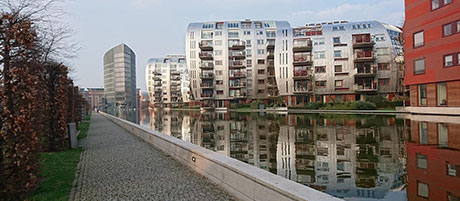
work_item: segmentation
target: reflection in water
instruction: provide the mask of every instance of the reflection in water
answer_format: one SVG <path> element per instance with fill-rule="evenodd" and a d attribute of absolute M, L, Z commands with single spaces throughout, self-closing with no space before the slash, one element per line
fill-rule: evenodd
<path fill-rule="evenodd" d="M 141 125 L 201 146 L 250 164 L 297 182 L 348 200 L 418 200 L 426 194 L 423 190 L 430 191 L 429 196 L 433 200 L 444 200 L 460 191 L 459 185 L 451 185 L 459 182 L 460 163 L 459 151 L 452 148 L 460 148 L 460 144 L 452 142 L 455 137 L 440 135 L 436 138 L 430 131 L 431 125 L 414 126 L 414 122 L 397 119 L 393 116 L 327 115 L 287 115 L 256 113 L 202 113 L 198 112 L 157 110 L 144 112 L 141 117 Z M 427 169 L 418 169 L 414 166 L 416 157 L 421 166 L 428 162 Z M 435 197 L 440 189 L 448 189 L 443 196 Z M 438 146 L 420 145 L 420 141 L 430 144 L 443 144 Z M 454 134 L 457 125 L 446 128 Z M 447 182 L 435 180 L 444 174 Z M 435 179 L 431 181 L 424 176 L 428 173 Z M 445 173 L 450 171 L 451 175 L 458 175 L 446 177 Z M 446 166 L 450 167 L 449 171 L 442 171 Z M 408 175 L 406 174 L 406 156 L 407 158 Z M 419 131 L 428 133 L 419 136 Z M 432 160 L 440 165 L 431 165 Z M 442 184 L 447 186 L 437 188 L 437 186 Z M 444 127 L 438 130 L 444 133 Z M 406 196 L 406 184 L 409 191 Z M 426 182 L 416 187 L 421 181 Z M 455 138 L 460 142 L 460 136 Z M 438 157 L 441 152 L 445 155 Z M 442 158 L 446 159 L 438 162 Z"/>

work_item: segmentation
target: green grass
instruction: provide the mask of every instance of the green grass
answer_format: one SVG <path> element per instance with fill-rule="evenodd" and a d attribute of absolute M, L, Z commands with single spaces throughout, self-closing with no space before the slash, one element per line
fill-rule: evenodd
<path fill-rule="evenodd" d="M 249 107 L 246 107 L 242 108 L 235 109 L 238 111 L 245 111 L 243 112 L 247 111 L 251 111 L 251 108 Z"/>
<path fill-rule="evenodd" d="M 85 120 L 88 121 L 91 119 L 91 110 L 87 116 L 86 116 Z"/>
<path fill-rule="evenodd" d="M 40 157 L 41 163 L 41 172 L 38 178 L 41 180 L 39 189 L 35 194 L 28 198 L 28 200 L 37 201 L 66 201 L 68 200 L 75 174 L 82 150 L 84 150 L 81 148 L 59 152 L 42 153 Z"/>
<path fill-rule="evenodd" d="M 82 139 L 86 137 L 88 132 L 89 126 L 90 123 L 88 122 L 80 122 L 80 123 L 77 129 L 81 132 L 80 133 L 77 138 L 80 139 Z"/>

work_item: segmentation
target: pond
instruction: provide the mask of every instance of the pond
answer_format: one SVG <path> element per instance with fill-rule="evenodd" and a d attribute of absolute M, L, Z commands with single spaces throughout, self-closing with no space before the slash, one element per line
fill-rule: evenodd
<path fill-rule="evenodd" d="M 197 111 L 173 111 L 157 109 L 140 111 L 140 125 L 195 144 L 255 166 L 288 179 L 346 200 L 389 200 L 393 201 L 406 200 L 457 200 L 460 196 L 460 124 L 450 123 L 428 122 L 422 117 L 419 121 L 392 115 L 351 115 L 329 114 L 275 114 L 265 113 L 213 112 L 201 113 Z"/>

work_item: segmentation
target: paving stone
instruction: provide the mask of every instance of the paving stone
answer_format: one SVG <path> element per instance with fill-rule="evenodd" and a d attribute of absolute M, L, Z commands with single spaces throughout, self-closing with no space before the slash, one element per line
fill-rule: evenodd
<path fill-rule="evenodd" d="M 74 199 L 83 201 L 104 200 L 195 200 L 199 201 L 214 200 L 236 200 L 217 186 L 202 176 L 176 161 L 159 150 L 137 138 L 101 115 L 93 113 L 88 136 L 79 143 L 85 147 L 82 158 Z"/>

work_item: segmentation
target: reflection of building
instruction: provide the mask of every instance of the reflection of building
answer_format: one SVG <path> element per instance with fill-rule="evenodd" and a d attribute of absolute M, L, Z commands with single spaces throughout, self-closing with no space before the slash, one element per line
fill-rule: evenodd
<path fill-rule="evenodd" d="M 280 126 L 276 152 L 277 154 L 276 160 L 277 162 L 277 174 L 293 181 L 297 181 L 298 179 L 296 172 L 296 144 L 295 146 L 296 138 L 296 131 L 294 127 L 290 126 Z"/>
<path fill-rule="evenodd" d="M 152 106 L 160 106 L 162 105 L 170 107 L 177 104 L 187 102 L 189 101 L 189 77 L 187 67 L 186 68 L 185 56 L 181 55 L 169 55 L 165 58 L 158 58 L 150 59 L 146 67 L 146 78 L 147 86 Z"/>
<path fill-rule="evenodd" d="M 121 44 L 109 50 L 104 56 L 104 97 L 107 104 L 105 110 L 110 114 L 122 117 L 131 121 L 136 122 L 135 118 L 136 118 L 135 112 L 137 103 L 136 86 L 136 65 L 135 54 L 126 44 Z"/>
<path fill-rule="evenodd" d="M 304 104 L 313 101 L 327 102 L 365 100 L 365 95 L 372 95 L 381 94 L 391 100 L 394 96 L 402 93 L 403 66 L 398 63 L 396 57 L 401 56 L 402 48 L 399 38 L 401 30 L 395 26 L 374 21 L 358 22 L 337 21 L 325 23 L 309 24 L 307 26 L 288 29 L 288 37 L 278 33 L 277 44 L 285 41 L 289 44 L 286 48 L 280 44 L 276 46 L 275 55 L 275 61 L 281 61 L 284 65 L 280 68 L 275 68 L 276 76 L 280 95 L 285 98 L 285 102 L 291 105 Z M 284 53 L 284 49 L 289 50 Z"/>
<path fill-rule="evenodd" d="M 100 109 L 100 111 L 103 107 L 104 88 L 87 88 L 88 91 L 89 101 L 90 104 L 92 109 Z"/>
<path fill-rule="evenodd" d="M 406 109 L 415 113 L 446 113 L 458 115 L 460 110 L 460 47 L 459 43 L 460 39 L 460 1 L 444 0 L 406 0 L 406 9 L 404 29 L 405 35 L 405 58 L 407 66 L 405 80 L 405 84 L 410 87 L 410 101 L 411 107 Z"/>
<path fill-rule="evenodd" d="M 434 200 L 445 201 L 460 200 L 460 135 L 460 124 L 451 124 L 411 121 L 411 127 L 410 142 L 407 143 L 407 158 L 408 190 L 407 195 L 409 201 L 420 200 Z"/>

